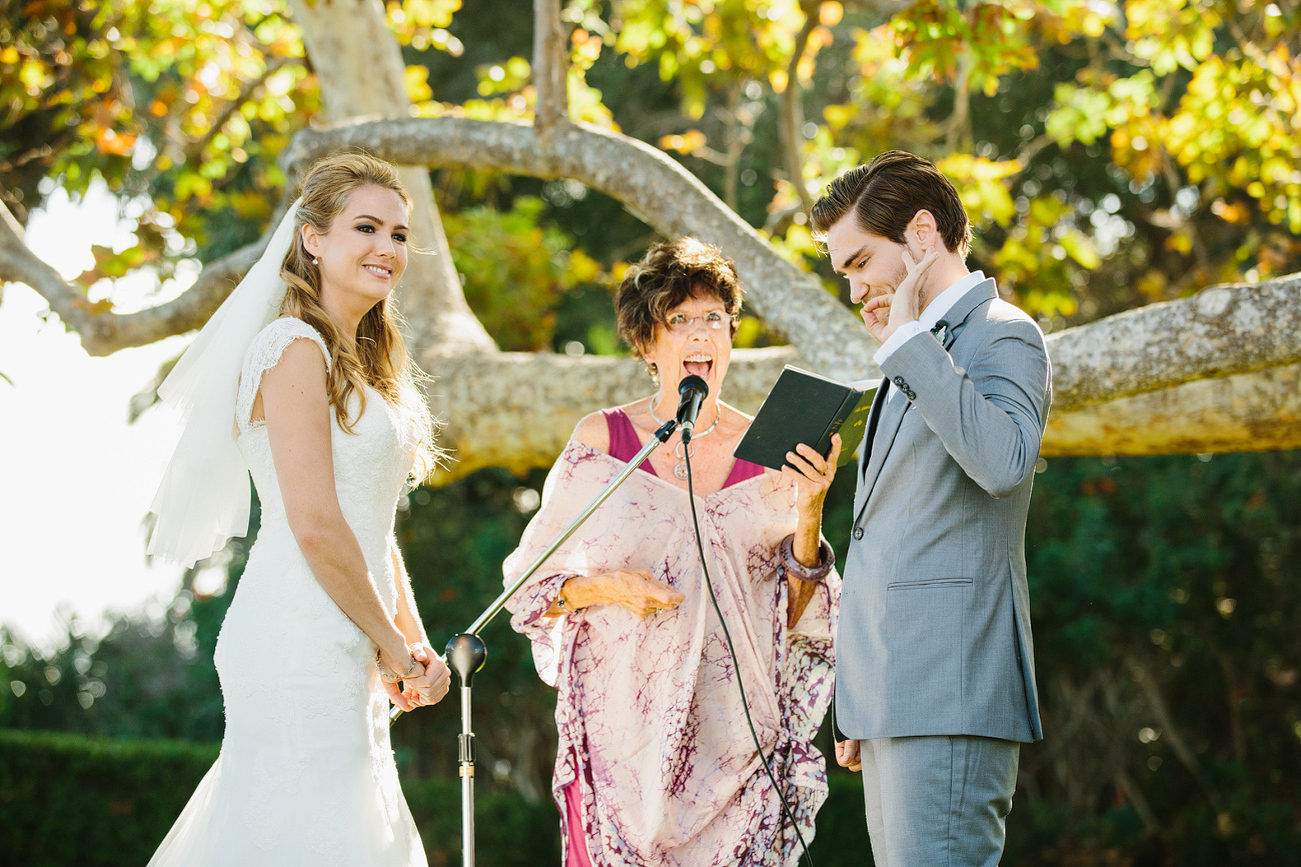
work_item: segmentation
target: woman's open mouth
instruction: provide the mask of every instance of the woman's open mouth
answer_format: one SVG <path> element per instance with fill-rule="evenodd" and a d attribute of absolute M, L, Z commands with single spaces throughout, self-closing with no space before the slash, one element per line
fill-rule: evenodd
<path fill-rule="evenodd" d="M 683 364 L 684 370 L 690 375 L 696 375 L 706 379 L 712 369 L 713 363 L 712 357 L 704 354 L 693 354 L 685 358 Z"/>

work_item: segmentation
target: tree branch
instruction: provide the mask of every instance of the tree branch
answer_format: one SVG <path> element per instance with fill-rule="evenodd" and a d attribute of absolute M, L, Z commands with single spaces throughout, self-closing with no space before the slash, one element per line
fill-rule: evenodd
<path fill-rule="evenodd" d="M 535 0 L 534 9 L 535 32 L 534 41 L 533 76 L 536 95 L 534 125 L 541 133 L 568 118 L 569 109 L 567 88 L 568 60 L 565 33 L 561 20 L 561 0 Z"/>
<path fill-rule="evenodd" d="M 598 407 L 624 404 L 655 390 L 641 363 L 627 358 L 589 356 L 577 359 L 550 353 L 449 354 L 427 367 L 437 378 L 427 390 L 433 412 L 448 421 L 440 443 L 453 450 L 458 460 L 433 479 L 438 485 L 488 466 L 504 466 L 518 473 L 552 464 L 579 419 Z M 1052 411 L 1041 450 L 1044 457 L 1229 452 L 1301 448 L 1301 365 L 1225 379 L 1207 380 L 1074 412 Z M 755 412 L 785 364 L 810 367 L 792 347 L 733 351 L 723 399 L 746 412 Z"/>
<path fill-rule="evenodd" d="M 504 467 L 520 474 L 533 468 L 551 466 L 579 420 L 599 407 L 619 405 L 653 393 L 657 386 L 650 380 L 643 363 L 626 357 L 588 356 L 578 358 L 552 353 L 501 353 L 465 354 L 442 358 L 430 372 L 437 378 L 426 390 L 433 413 L 447 421 L 439 445 L 453 449 L 457 461 L 435 475 L 433 484 L 443 483 L 485 467 Z M 733 351 L 722 399 L 744 410 L 754 412 L 786 364 L 806 365 L 789 346 L 766 349 Z"/>
<path fill-rule="evenodd" d="M 1301 364 L 1217 379 L 1206 379 L 1073 411 L 1054 406 L 1044 435 L 1042 456 L 1192 454 L 1301 449 Z"/>
<path fill-rule="evenodd" d="M 346 125 L 319 132 L 305 131 L 296 136 L 288 158 L 299 163 L 341 146 L 362 146 L 396 162 L 485 171 L 503 171 L 543 178 L 572 177 L 619 200 L 667 237 L 690 234 L 719 246 L 735 258 L 755 311 L 790 340 L 814 367 L 844 381 L 873 374 L 869 360 L 875 346 L 852 315 L 811 277 L 778 257 L 769 244 L 675 162 L 644 143 L 584 125 L 565 124 L 544 141 L 525 125 L 439 118 Z M 1301 361 L 1301 274 L 1263 283 L 1211 287 L 1187 299 L 1151 305 L 1053 335 L 1047 340 L 1053 360 L 1056 411 L 1069 411 L 1202 379 L 1237 375 Z"/>
<path fill-rule="evenodd" d="M 80 335 L 84 349 L 91 355 L 107 355 L 119 349 L 152 343 L 165 337 L 197 329 L 207 320 L 261 254 L 270 238 L 274 223 L 261 239 L 205 266 L 196 282 L 179 297 L 170 302 L 130 314 L 97 312 L 81 290 L 65 281 L 55 269 L 37 257 L 23 242 L 22 230 L 7 209 L 0 205 L 0 280 L 25 283 L 40 294 L 65 324 Z"/>
<path fill-rule="evenodd" d="M 781 258 L 767 241 L 726 206 L 696 178 L 657 149 L 643 142 L 587 125 L 561 122 L 544 138 L 529 125 L 450 118 L 385 121 L 344 125 L 321 131 L 306 130 L 297 134 L 285 156 L 288 165 L 301 165 L 340 147 L 363 147 L 378 156 L 401 164 L 517 174 L 545 179 L 572 178 L 616 199 L 665 237 L 691 235 L 719 247 L 735 260 L 751 308 L 799 349 L 801 355 L 819 371 L 843 381 L 859 379 L 872 370 L 869 360 L 877 346 L 853 314 L 825 290 L 818 279 Z"/>
<path fill-rule="evenodd" d="M 1054 366 L 1053 375 L 1057 409 L 1071 410 L 1203 379 L 1238 375 L 1301 362 L 1301 273 L 1266 282 L 1209 287 L 1189 298 L 1145 306 L 1050 336 L 1048 342 Z"/>

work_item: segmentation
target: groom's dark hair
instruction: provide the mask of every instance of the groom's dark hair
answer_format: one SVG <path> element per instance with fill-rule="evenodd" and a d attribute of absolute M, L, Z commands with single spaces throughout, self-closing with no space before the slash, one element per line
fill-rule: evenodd
<path fill-rule="evenodd" d="M 845 171 L 833 181 L 811 210 L 811 220 L 816 240 L 824 240 L 828 231 L 852 209 L 862 230 L 900 244 L 904 243 L 904 230 L 917 212 L 924 209 L 934 215 L 939 233 L 948 249 L 965 257 L 970 249 L 971 227 L 964 207 L 954 186 L 933 163 L 904 151 L 892 150 L 880 154 L 868 163 Z"/>

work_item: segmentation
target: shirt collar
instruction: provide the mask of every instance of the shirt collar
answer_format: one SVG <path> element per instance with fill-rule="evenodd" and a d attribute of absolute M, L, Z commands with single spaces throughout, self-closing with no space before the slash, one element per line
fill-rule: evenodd
<path fill-rule="evenodd" d="M 919 323 L 928 330 L 933 328 L 967 292 L 986 279 L 981 270 L 971 272 L 952 284 L 931 302 L 922 313 L 919 318 Z"/>

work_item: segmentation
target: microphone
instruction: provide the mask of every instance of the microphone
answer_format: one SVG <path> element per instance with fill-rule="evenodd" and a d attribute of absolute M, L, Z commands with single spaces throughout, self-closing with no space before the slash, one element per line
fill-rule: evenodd
<path fill-rule="evenodd" d="M 708 394 L 708 387 L 704 379 L 695 375 L 689 375 L 681 380 L 679 387 L 680 399 L 676 418 L 682 429 L 682 439 L 684 443 L 689 442 L 702 403 Z"/>

